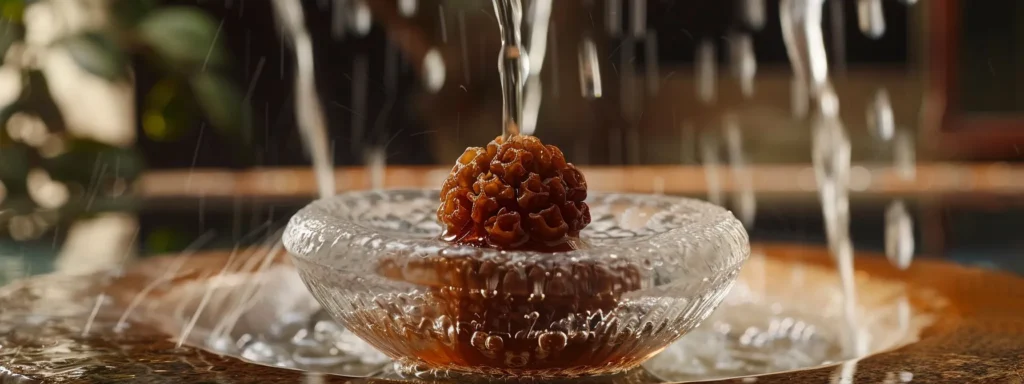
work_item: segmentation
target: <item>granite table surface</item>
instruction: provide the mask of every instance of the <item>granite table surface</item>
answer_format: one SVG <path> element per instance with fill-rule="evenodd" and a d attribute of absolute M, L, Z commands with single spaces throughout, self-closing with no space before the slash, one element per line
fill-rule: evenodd
<path fill-rule="evenodd" d="M 126 329 L 115 331 L 112 325 L 116 318 L 104 312 L 91 321 L 93 299 L 110 280 L 46 274 L 8 284 L 0 289 L 0 383 L 106 383 L 121 382 L 154 383 L 360 383 L 395 382 L 391 377 L 362 378 L 312 375 L 297 371 L 258 365 L 188 347 L 177 347 L 166 336 L 143 324 L 132 324 Z M 876 275 L 903 280 L 914 286 L 932 289 L 949 299 L 953 305 L 936 323 L 924 330 L 921 341 L 852 363 L 749 378 L 713 381 L 717 383 L 897 383 L 910 381 L 916 383 L 1024 383 L 1024 281 L 1018 273 L 982 269 L 933 260 L 918 260 L 910 270 L 902 272 L 892 269 L 882 257 L 875 256 L 857 258 L 858 269 Z M 767 245 L 767 253 L 776 257 L 810 263 L 828 263 L 824 250 L 818 247 L 794 245 Z M 660 383 L 659 378 L 640 370 L 618 376 L 577 380 L 588 383 Z M 16 317 L 22 320 L 17 327 L 4 326 Z M 45 268 L 32 269 L 41 273 Z"/>

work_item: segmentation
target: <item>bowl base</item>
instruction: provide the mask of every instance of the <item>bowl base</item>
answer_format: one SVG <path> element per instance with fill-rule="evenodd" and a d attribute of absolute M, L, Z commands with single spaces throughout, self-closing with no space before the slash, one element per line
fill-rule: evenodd
<path fill-rule="evenodd" d="M 393 365 L 393 370 L 399 377 L 409 379 L 450 381 L 461 383 L 492 383 L 496 381 L 515 383 L 547 383 L 570 382 L 574 384 L 587 383 L 621 382 L 618 378 L 631 372 L 638 371 L 639 363 L 634 361 L 629 364 L 579 368 L 568 370 L 515 370 L 481 367 L 477 368 L 461 367 L 432 367 L 416 359 L 396 359 Z"/>

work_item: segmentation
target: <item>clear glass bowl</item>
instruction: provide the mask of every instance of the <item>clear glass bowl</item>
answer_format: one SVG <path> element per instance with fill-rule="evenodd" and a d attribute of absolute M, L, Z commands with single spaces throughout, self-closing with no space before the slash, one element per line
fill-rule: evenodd
<path fill-rule="evenodd" d="M 720 304 L 749 254 L 749 240 L 744 228 L 728 210 L 702 201 L 666 196 L 591 193 L 588 198 L 593 222 L 581 233 L 584 249 L 558 253 L 510 252 L 450 244 L 439 239 L 441 229 L 435 218 L 439 192 L 427 189 L 348 193 L 314 202 L 291 218 L 283 240 L 309 290 L 331 315 L 360 337 L 395 360 L 398 372 L 418 377 L 469 374 L 536 377 L 570 377 L 617 373 L 637 366 L 698 325 Z"/>

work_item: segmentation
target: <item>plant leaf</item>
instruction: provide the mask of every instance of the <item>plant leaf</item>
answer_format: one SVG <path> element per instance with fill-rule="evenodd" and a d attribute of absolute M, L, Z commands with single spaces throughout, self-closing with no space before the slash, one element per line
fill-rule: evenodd
<path fill-rule="evenodd" d="M 175 78 L 169 78 L 161 81 L 152 87 L 146 95 L 142 115 L 142 123 L 143 131 L 147 137 L 155 141 L 173 141 L 178 139 L 198 125 L 195 124 L 198 116 L 197 104 L 188 84 Z"/>
<path fill-rule="evenodd" d="M 15 22 L 20 22 L 23 16 L 24 10 L 27 4 L 25 0 L 0 0 L 0 19 L 4 19 Z"/>
<path fill-rule="evenodd" d="M 103 168 L 105 177 L 121 177 L 131 181 L 139 175 L 144 167 L 141 156 L 134 149 L 117 147 L 91 140 L 79 139 L 69 139 L 67 145 L 67 151 L 53 158 L 42 159 L 42 164 L 53 179 L 65 182 L 75 182 L 85 186 L 96 181 L 94 173 L 97 166 Z"/>
<path fill-rule="evenodd" d="M 3 65 L 7 50 L 16 42 L 22 40 L 24 36 L 24 26 L 10 21 L 10 20 L 0 17 L 0 65 Z"/>
<path fill-rule="evenodd" d="M 202 72 L 193 77 L 191 83 L 193 92 L 200 107 L 205 113 L 209 122 L 219 131 L 226 136 L 240 139 L 245 147 L 251 144 L 251 133 L 248 127 L 250 108 L 235 85 L 224 78 L 208 72 Z"/>
<path fill-rule="evenodd" d="M 13 194 L 25 191 L 25 182 L 29 167 L 29 150 L 25 145 L 18 143 L 7 143 L 11 145 L 0 146 L 0 179 L 4 184 L 8 194 Z"/>
<path fill-rule="evenodd" d="M 156 0 L 113 0 L 110 6 L 111 13 L 114 19 L 120 26 L 127 27 L 135 27 L 149 13 L 153 10 L 156 5 Z"/>
<path fill-rule="evenodd" d="M 112 82 L 125 79 L 127 75 L 127 60 L 120 48 L 110 35 L 96 31 L 90 31 L 74 35 L 62 40 L 60 44 L 66 49 L 81 69 Z"/>
<path fill-rule="evenodd" d="M 210 67 L 222 66 L 226 60 L 226 55 L 217 42 L 219 27 L 217 22 L 199 9 L 187 7 L 169 7 L 154 11 L 145 17 L 138 25 L 138 31 L 143 41 L 151 47 L 162 58 L 179 69 L 192 72 Z"/>

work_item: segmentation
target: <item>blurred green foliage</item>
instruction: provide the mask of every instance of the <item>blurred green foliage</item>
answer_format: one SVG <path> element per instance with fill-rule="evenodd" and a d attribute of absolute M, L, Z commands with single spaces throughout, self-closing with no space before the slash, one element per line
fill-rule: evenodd
<path fill-rule="evenodd" d="M 53 44 L 66 50 L 81 69 L 111 82 L 130 82 L 132 75 L 131 64 L 134 57 L 158 70 L 164 81 L 147 96 L 143 112 L 143 133 L 158 140 L 170 140 L 195 127 L 192 117 L 197 112 L 203 113 L 212 127 L 244 147 L 238 149 L 243 152 L 249 149 L 249 108 L 245 105 L 238 85 L 227 76 L 230 64 L 229 55 L 219 42 L 220 23 L 197 8 L 173 6 L 158 6 L 156 0 L 110 0 L 111 22 L 101 28 L 83 31 L 57 40 Z M 123 148 L 73 136 L 67 130 L 61 112 L 51 95 L 45 75 L 33 66 L 4 62 L 10 48 L 25 38 L 24 9 L 33 3 L 54 0 L 0 0 L 0 65 L 16 67 L 21 73 L 22 88 L 15 102 L 0 106 L 0 190 L 0 212 L 38 212 L 43 210 L 29 195 L 26 185 L 31 169 L 44 169 L 53 181 L 63 183 L 71 193 L 60 213 L 86 212 L 107 208 L 131 207 L 131 202 L 110 204 L 96 199 L 119 196 L 143 170 L 142 156 L 133 148 Z M 45 124 L 45 139 L 32 141 L 20 136 L 8 123 L 18 115 L 40 120 Z"/>

